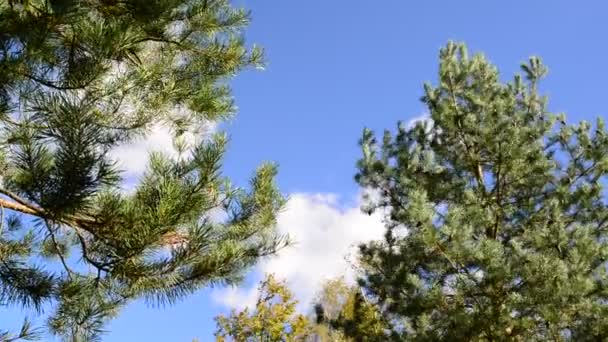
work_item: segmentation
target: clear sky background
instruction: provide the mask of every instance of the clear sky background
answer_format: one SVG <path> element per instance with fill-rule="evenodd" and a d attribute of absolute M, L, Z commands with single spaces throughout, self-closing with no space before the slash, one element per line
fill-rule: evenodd
<path fill-rule="evenodd" d="M 170 308 L 149 308 L 143 303 L 133 303 L 108 327 L 111 331 L 103 341 L 190 341 L 196 336 L 202 341 L 213 341 L 214 316 L 232 306 L 243 307 L 255 297 L 254 287 L 263 272 L 271 271 L 288 280 L 305 307 L 320 280 L 344 273 L 348 269 L 343 257 L 355 242 L 380 236 L 382 227 L 378 218 L 360 215 L 357 208 L 359 190 L 353 180 L 356 160 L 359 156 L 357 141 L 364 126 L 378 131 L 395 128 L 397 120 L 409 121 L 425 114 L 420 101 L 423 81 L 436 81 L 438 50 L 450 39 L 466 42 L 471 50 L 482 52 L 498 66 L 504 79 L 509 78 L 530 55 L 540 55 L 551 71 L 542 88 L 549 97 L 551 110 L 567 112 L 569 121 L 606 116 L 607 64 L 608 3 L 604 1 L 507 1 L 307 0 L 238 0 L 235 4 L 251 8 L 253 21 L 246 34 L 248 42 L 262 45 L 267 51 L 268 66 L 264 72 L 244 72 L 233 82 L 235 98 L 240 110 L 234 119 L 223 126 L 232 136 L 224 170 L 236 183 L 244 185 L 257 165 L 267 159 L 280 164 L 279 185 L 293 200 L 279 221 L 281 229 L 292 234 L 299 243 L 297 247 L 263 263 L 253 271 L 241 289 L 207 289 Z M 144 146 L 149 149 L 167 142 L 161 135 Z M 0 312 L 1 323 L 13 320 Z"/>

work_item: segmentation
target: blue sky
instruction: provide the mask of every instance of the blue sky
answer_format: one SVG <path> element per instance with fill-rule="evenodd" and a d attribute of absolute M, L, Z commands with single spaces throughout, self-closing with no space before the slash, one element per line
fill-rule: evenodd
<path fill-rule="evenodd" d="M 398 120 L 409 120 L 423 114 L 424 110 L 418 99 L 422 94 L 422 82 L 436 79 L 438 50 L 450 39 L 466 42 L 472 51 L 482 51 L 500 68 L 504 78 L 509 78 L 529 55 L 540 55 L 551 70 L 542 88 L 550 97 L 550 109 L 567 112 L 569 120 L 589 119 L 606 115 L 604 82 L 608 75 L 605 65 L 608 48 L 605 44 L 608 23 L 605 19 L 608 3 L 601 1 L 400 1 L 317 0 L 299 1 L 241 0 L 236 2 L 252 10 L 253 21 L 247 32 L 247 41 L 265 46 L 268 64 L 265 72 L 247 72 L 238 76 L 232 85 L 240 112 L 226 127 L 231 137 L 224 171 L 237 183 L 244 185 L 254 169 L 263 160 L 275 161 L 280 164 L 279 185 L 286 194 L 295 194 L 299 219 L 285 220 L 284 225 L 313 230 L 319 225 L 325 225 L 323 229 L 315 231 L 316 244 L 326 231 L 328 240 L 332 239 L 331 229 L 348 229 L 349 224 L 365 229 L 368 221 L 359 221 L 356 212 L 358 188 L 353 180 L 354 165 L 359 155 L 357 141 L 364 126 L 377 130 L 394 127 Z M 211 342 L 214 325 L 212 317 L 226 308 L 217 301 L 217 292 L 205 290 L 172 307 L 156 309 L 139 302 L 131 305 L 110 326 L 105 341 L 189 341 L 195 337 Z M 272 265 L 284 265 L 269 263 L 262 270 L 272 270 Z M 321 200 L 311 194 L 325 194 Z M 259 275 L 251 275 L 250 283 Z M 298 280 L 297 275 L 286 273 Z"/>

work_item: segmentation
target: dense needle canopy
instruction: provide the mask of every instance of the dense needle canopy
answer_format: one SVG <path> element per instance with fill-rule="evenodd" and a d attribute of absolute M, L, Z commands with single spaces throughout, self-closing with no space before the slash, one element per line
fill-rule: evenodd
<path fill-rule="evenodd" d="M 604 187 L 608 174 L 608 133 L 601 118 L 593 125 L 584 121 L 574 125 L 566 124 L 564 115 L 549 113 L 547 99 L 539 94 L 538 83 L 548 71 L 536 56 L 522 66 L 522 74 L 505 83 L 500 79 L 497 69 L 480 54 L 469 57 L 463 44 L 448 43 L 441 51 L 437 84 L 425 84 L 422 100 L 428 109 L 429 120 L 410 127 L 400 125 L 396 135 L 386 132 L 380 144 L 369 130 L 364 132 L 357 182 L 372 192 L 366 211 L 381 208 L 388 214 L 384 241 L 367 243 L 360 247 L 361 285 L 370 298 L 381 307 L 383 315 L 393 324 L 392 333 L 398 340 L 444 341 L 547 341 L 598 341 L 608 339 L 608 276 L 606 272 L 608 219 L 608 204 Z"/>
<path fill-rule="evenodd" d="M 74 341 L 98 340 L 106 321 L 128 302 L 141 297 L 158 304 L 171 303 L 210 283 L 238 282 L 245 270 L 263 256 L 272 254 L 287 242 L 274 231 L 275 216 L 284 202 L 273 181 L 277 169 L 269 163 L 260 167 L 252 179 L 249 190 L 233 187 L 220 171 L 227 140 L 223 134 L 203 135 L 202 127 L 231 115 L 235 110 L 227 80 L 244 68 L 262 66 L 262 51 L 245 47 L 241 32 L 248 20 L 248 12 L 230 7 L 228 0 L 1 0 L 0 5 L 0 158 L 2 225 L 0 229 L 0 305 L 22 305 L 46 310 L 50 332 Z M 110 155 L 113 149 L 147 135 L 156 126 L 172 130 L 177 155 L 152 154 L 148 168 L 126 192 L 120 169 Z M 21 332 L 5 333 L 3 338 L 32 337 L 38 333 L 26 323 Z M 225 220 L 214 220 L 210 213 L 221 211 L 227 213 Z"/>

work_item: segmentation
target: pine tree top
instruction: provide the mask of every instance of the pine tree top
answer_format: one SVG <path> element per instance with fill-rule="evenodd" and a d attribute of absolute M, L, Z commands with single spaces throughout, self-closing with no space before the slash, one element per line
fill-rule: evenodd
<path fill-rule="evenodd" d="M 608 337 L 608 276 L 606 272 L 608 216 L 608 201 L 603 187 L 608 175 L 608 133 L 600 117 L 594 126 L 584 121 L 574 125 L 566 124 L 564 115 L 548 112 L 546 97 L 540 96 L 538 84 L 548 71 L 539 58 L 532 56 L 512 81 L 502 83 L 497 70 L 483 55 L 468 56 L 465 45 L 451 42 L 441 50 L 437 84 L 425 83 L 422 101 L 427 107 L 430 118 L 411 127 L 400 124 L 396 134 L 386 131 L 380 143 L 369 129 L 365 131 L 361 142 L 363 153 L 357 177 L 358 183 L 378 196 L 363 209 L 371 212 L 380 207 L 388 214 L 385 240 L 361 245 L 360 260 L 364 273 L 360 283 L 381 306 L 384 314 L 394 323 L 394 331 L 404 340 L 467 340 L 484 341 L 507 340 L 602 340 Z"/>

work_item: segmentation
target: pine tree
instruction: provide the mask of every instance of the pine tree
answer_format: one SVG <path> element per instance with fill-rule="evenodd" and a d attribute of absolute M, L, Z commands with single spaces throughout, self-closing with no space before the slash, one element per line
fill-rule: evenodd
<path fill-rule="evenodd" d="M 287 242 L 274 231 L 275 216 L 284 202 L 274 183 L 275 165 L 263 164 L 252 178 L 250 190 L 233 187 L 220 171 L 227 140 L 223 133 L 201 140 L 201 127 L 229 116 L 235 111 L 227 81 L 242 69 L 261 66 L 262 50 L 245 46 L 242 31 L 248 21 L 248 12 L 230 7 L 228 0 L 1 0 L 0 5 L 0 183 L 0 305 L 21 305 L 47 311 L 49 332 L 73 341 L 97 341 L 107 320 L 117 315 L 122 307 L 135 299 L 144 299 L 153 304 L 170 304 L 211 283 L 235 283 L 260 257 L 272 254 Z M 109 152 L 147 134 L 157 126 L 168 127 L 174 135 L 178 157 L 153 152 L 147 169 L 130 192 L 121 191 L 122 174 Z M 20 332 L 4 332 L 1 338 L 33 338 L 40 333 L 26 322 Z M 217 222 L 209 215 L 219 207 L 228 213 L 226 221 Z"/>
<path fill-rule="evenodd" d="M 606 273 L 608 214 L 607 196 L 603 189 L 608 173 L 608 133 L 601 118 L 594 126 L 584 121 L 574 125 L 566 124 L 564 115 L 549 113 L 546 97 L 539 95 L 539 81 L 548 73 L 538 57 L 532 57 L 511 81 L 501 82 L 497 69 L 480 54 L 469 58 L 465 45 L 450 43 L 440 51 L 439 79 L 436 85 L 425 84 L 422 101 L 428 109 L 429 119 L 409 127 L 400 123 L 396 136 L 387 131 L 379 145 L 370 130 L 365 130 L 361 143 L 363 152 L 356 181 L 370 192 L 365 211 L 382 210 L 388 216 L 384 240 L 365 244 L 360 247 L 360 265 L 365 272 L 361 280 L 363 290 L 378 302 L 399 340 L 442 341 L 598 341 L 608 339 L 608 277 Z"/>
<path fill-rule="evenodd" d="M 272 275 L 268 275 L 260 284 L 257 302 L 253 310 L 246 308 L 239 312 L 233 310 L 229 317 L 221 315 L 216 318 L 217 326 L 216 341 L 221 342 L 227 341 L 244 342 L 284 342 L 307 341 L 311 333 L 311 326 L 309 320 L 303 315 L 296 312 L 297 302 L 284 282 L 278 280 Z"/>

